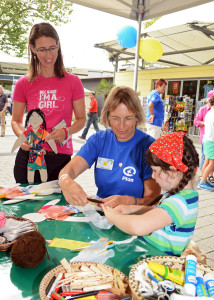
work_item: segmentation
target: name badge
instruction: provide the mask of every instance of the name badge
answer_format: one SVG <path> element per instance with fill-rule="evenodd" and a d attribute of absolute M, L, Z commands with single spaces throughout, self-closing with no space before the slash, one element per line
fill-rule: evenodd
<path fill-rule="evenodd" d="M 97 164 L 97 168 L 99 168 L 108 170 L 112 170 L 114 161 L 113 159 L 104 158 L 100 157 L 98 157 Z"/>

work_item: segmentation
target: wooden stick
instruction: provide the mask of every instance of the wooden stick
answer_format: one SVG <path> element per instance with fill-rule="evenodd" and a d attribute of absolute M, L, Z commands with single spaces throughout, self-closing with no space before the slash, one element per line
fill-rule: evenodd
<path fill-rule="evenodd" d="M 91 271 L 92 269 L 95 273 L 102 274 L 104 273 L 94 265 L 91 265 L 90 267 Z"/>
<path fill-rule="evenodd" d="M 92 270 L 88 267 L 84 265 L 82 265 L 80 269 L 80 270 L 85 271 L 90 271 Z"/>
<path fill-rule="evenodd" d="M 103 271 L 101 272 L 107 275 L 112 275 L 112 274 L 111 270 L 108 269 L 101 264 L 97 264 L 97 268 L 101 271 Z"/>
<path fill-rule="evenodd" d="M 63 266 L 67 273 L 72 273 L 73 270 L 72 270 L 71 266 L 65 258 L 64 258 L 60 261 L 62 265 Z"/>
<path fill-rule="evenodd" d="M 88 291 L 101 290 L 110 289 L 112 286 L 112 284 L 103 284 L 105 285 L 100 285 L 89 287 L 87 287 L 83 288 L 83 291 Z"/>

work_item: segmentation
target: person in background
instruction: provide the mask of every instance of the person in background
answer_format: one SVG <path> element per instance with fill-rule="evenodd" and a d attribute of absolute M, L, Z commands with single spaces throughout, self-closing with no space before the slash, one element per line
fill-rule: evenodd
<path fill-rule="evenodd" d="M 151 178 L 152 172 L 151 168 L 146 164 L 145 157 L 145 152 L 154 141 L 152 137 L 137 128 L 145 119 L 142 107 L 139 99 L 134 90 L 128 87 L 118 87 L 113 88 L 105 101 L 101 114 L 101 118 L 106 130 L 102 130 L 92 135 L 82 147 L 76 155 L 61 171 L 59 175 L 59 184 L 67 202 L 73 205 L 87 205 L 89 196 L 75 180 L 78 176 L 94 164 L 94 168 L 95 182 L 98 189 L 97 196 L 108 206 L 114 207 L 120 204 L 142 204 L 149 205 L 152 200 L 160 194 L 160 186 Z"/>
<path fill-rule="evenodd" d="M 93 124 L 95 131 L 97 132 L 99 131 L 98 122 L 98 104 L 96 99 L 95 98 L 95 92 L 91 92 L 89 95 L 91 101 L 90 102 L 89 106 L 85 106 L 89 109 L 88 115 L 88 118 L 84 129 L 81 136 L 77 136 L 81 139 L 85 140 L 89 129 L 91 124 Z"/>
<path fill-rule="evenodd" d="M 201 149 L 201 156 L 199 169 L 202 170 L 203 165 L 205 160 L 204 150 L 203 143 L 203 139 L 205 131 L 205 117 L 209 110 L 210 112 L 211 108 L 209 101 L 210 97 L 214 95 L 214 90 L 210 90 L 207 95 L 207 99 L 208 103 L 200 108 L 197 114 L 194 119 L 194 124 L 195 126 L 200 128 L 200 142 L 202 146 Z M 214 181 L 213 172 L 212 170 L 207 178 L 207 183 L 212 187 L 214 187 Z M 201 175 L 199 178 L 199 183 L 201 180 Z"/>
<path fill-rule="evenodd" d="M 12 114 L 12 100 L 10 95 L 8 95 L 8 104 L 7 109 L 10 114 L 11 116 Z"/>
<path fill-rule="evenodd" d="M 70 161 L 73 151 L 72 138 L 68 139 L 69 135 L 77 132 L 83 128 L 86 120 L 85 112 L 84 91 L 83 86 L 79 78 L 75 75 L 66 72 L 64 66 L 60 43 L 58 34 L 53 26 L 47 23 L 34 24 L 30 32 L 28 48 L 30 62 L 28 75 L 21 78 L 16 82 L 13 94 L 13 111 L 11 124 L 14 132 L 18 137 L 25 131 L 23 124 L 23 119 L 26 107 L 28 111 L 38 108 L 42 110 L 45 115 L 47 130 L 50 135 L 47 139 L 54 139 L 57 145 L 57 150 L 58 154 L 52 151 L 47 142 L 44 143 L 45 157 L 47 167 L 48 181 L 56 180 L 61 169 Z M 30 145 L 25 142 L 21 146 L 17 154 L 14 169 L 14 176 L 17 183 L 27 183 L 27 167 L 29 156 Z M 35 182 L 42 182 L 38 170 L 35 172 Z M 72 117 L 74 111 L 75 120 L 72 124 Z M 62 127 L 58 129 L 54 129 L 55 126 Z"/>
<path fill-rule="evenodd" d="M 213 85 L 211 80 L 209 80 L 206 82 L 208 83 L 203 86 L 204 92 L 204 97 L 207 97 L 208 93 L 212 90 L 214 89 L 214 85 Z"/>
<path fill-rule="evenodd" d="M 3 88 L 0 84 L 0 112 L 1 128 L 1 137 L 4 137 L 5 135 L 5 116 L 7 108 L 8 103 L 8 99 L 6 95 L 6 94 L 3 93 Z"/>
<path fill-rule="evenodd" d="M 161 129 L 163 124 L 164 118 L 164 104 L 159 94 L 163 94 L 165 90 L 167 85 L 167 81 L 163 79 L 158 79 L 155 83 L 155 89 L 151 91 L 151 92 L 148 97 L 147 101 L 146 122 L 147 133 L 156 139 L 160 137 L 161 133 Z"/>
<path fill-rule="evenodd" d="M 152 176 L 160 186 L 163 191 L 167 191 L 166 192 L 156 207 L 118 205 L 115 209 L 102 205 L 102 208 L 109 222 L 113 224 L 123 231 L 132 235 L 141 236 L 142 240 L 150 245 L 154 248 L 159 249 L 167 255 L 175 255 L 180 256 L 190 242 L 194 232 L 198 211 L 198 192 L 194 190 L 193 181 L 199 162 L 198 154 L 191 140 L 185 136 L 184 132 L 173 132 L 159 138 L 152 144 L 146 152 L 146 163 L 151 166 L 153 172 Z"/>
<path fill-rule="evenodd" d="M 205 161 L 202 168 L 202 173 L 201 171 L 202 176 L 201 180 L 198 184 L 198 187 L 205 190 L 214 190 L 214 186 L 213 188 L 207 181 L 208 175 L 213 171 L 214 167 L 214 95 L 209 98 L 209 104 L 211 108 L 207 113 L 205 117 L 204 125 L 205 127 L 205 131 L 203 139 L 203 147 L 204 149 Z"/>

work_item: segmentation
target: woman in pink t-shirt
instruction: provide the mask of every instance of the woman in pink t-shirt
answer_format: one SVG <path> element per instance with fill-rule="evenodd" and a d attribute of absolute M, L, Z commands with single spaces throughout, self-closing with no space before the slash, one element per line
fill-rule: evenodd
<path fill-rule="evenodd" d="M 86 121 L 84 97 L 84 90 L 80 79 L 75 75 L 67 73 L 64 67 L 59 37 L 53 26 L 47 23 L 40 23 L 33 26 L 30 33 L 28 46 L 30 62 L 29 69 L 29 74 L 19 79 L 16 83 L 13 95 L 13 106 L 12 127 L 15 134 L 19 137 L 25 130 L 23 123 L 23 119 L 26 106 L 28 111 L 38 108 L 44 112 L 47 126 L 47 130 L 50 134 L 50 139 L 54 139 L 57 145 L 58 154 L 54 153 L 47 143 L 43 144 L 46 152 L 45 158 L 47 163 L 48 181 L 57 179 L 59 171 L 69 162 L 73 153 L 73 149 L 71 135 L 82 129 Z M 27 167 L 30 145 L 23 143 L 18 151 L 15 163 L 14 174 L 17 183 L 27 183 Z M 35 182 L 41 182 L 39 174 L 35 174 Z M 74 111 L 75 120 L 72 124 L 72 117 Z"/>

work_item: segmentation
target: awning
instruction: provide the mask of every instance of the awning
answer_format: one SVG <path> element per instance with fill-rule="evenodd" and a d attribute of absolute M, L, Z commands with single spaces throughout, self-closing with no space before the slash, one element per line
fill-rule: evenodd
<path fill-rule="evenodd" d="M 90 94 L 91 92 L 92 91 L 85 88 L 84 89 L 84 93 L 86 94 Z"/>
<path fill-rule="evenodd" d="M 28 60 L 24 58 L 20 58 L 12 56 L 7 54 L 2 51 L 0 51 L 0 74 L 13 74 L 24 75 L 27 73 L 28 67 Z"/>
<path fill-rule="evenodd" d="M 138 20 L 138 11 L 139 0 L 105 0 L 107 1 L 101 0 L 73 0 L 75 1 L 66 0 L 68 1 L 105 12 L 123 17 L 134 20 Z M 195 6 L 203 4 L 212 1 L 206 0 L 178 0 L 180 1 L 172 0 L 144 0 L 144 5 L 143 20 L 147 20 L 155 17 L 159 17 L 170 13 L 189 8 Z"/>
<path fill-rule="evenodd" d="M 139 44 L 141 29 L 141 21 L 151 19 L 155 17 L 158 17 L 175 12 L 206 3 L 211 2 L 210 0 L 178 0 L 180 1 L 172 0 L 110 0 L 106 1 L 94 0 L 77 0 L 73 1 L 67 0 L 68 1 L 92 8 L 112 14 L 120 16 L 138 21 L 138 29 L 136 50 L 135 57 L 135 66 L 134 75 L 133 90 L 137 91 L 138 63 L 139 55 Z"/>
<path fill-rule="evenodd" d="M 161 29 L 159 25 L 159 20 L 153 25 L 159 29 L 152 31 L 152 27 L 146 31 L 145 29 L 141 34 L 141 38 L 146 37 L 155 38 L 162 44 L 163 50 L 163 56 L 156 63 L 163 66 L 188 66 L 207 65 L 214 64 L 214 23 L 196 21 L 176 26 Z M 110 61 L 127 61 L 135 59 L 136 48 L 125 49 L 119 45 L 117 41 L 115 40 L 94 45 L 98 48 L 105 49 L 108 53 Z"/>

